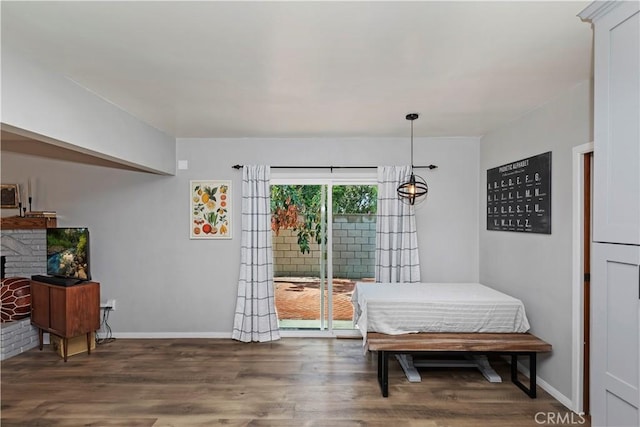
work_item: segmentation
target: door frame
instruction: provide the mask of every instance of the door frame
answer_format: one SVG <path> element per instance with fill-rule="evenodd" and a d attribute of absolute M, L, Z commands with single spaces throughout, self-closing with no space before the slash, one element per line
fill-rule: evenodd
<path fill-rule="evenodd" d="M 331 188 L 334 185 L 377 185 L 377 169 L 370 172 L 339 172 L 311 173 L 307 170 L 301 169 L 304 173 L 296 172 L 271 172 L 270 185 L 326 185 Z M 329 299 L 329 318 L 326 330 L 280 330 L 281 337 L 357 337 L 361 336 L 360 330 L 354 329 L 349 330 L 345 329 L 333 330 L 332 307 L 331 299 Z M 327 209 L 327 259 L 332 259 L 332 212 Z M 333 278 L 333 267 L 331 263 L 327 263 L 327 285 L 331 295 L 333 291 L 333 284 L 329 277 Z M 327 191 L 327 202 L 332 204 L 332 191 Z"/>
<path fill-rule="evenodd" d="M 582 414 L 584 406 L 584 353 L 583 349 L 584 337 L 584 298 L 583 294 L 584 280 L 584 217 L 583 213 L 584 203 L 584 156 L 588 153 L 593 153 L 593 141 L 573 148 L 572 158 L 573 162 L 572 215 L 573 219 L 572 248 L 572 358 L 572 387 L 571 408 L 574 412 Z"/>

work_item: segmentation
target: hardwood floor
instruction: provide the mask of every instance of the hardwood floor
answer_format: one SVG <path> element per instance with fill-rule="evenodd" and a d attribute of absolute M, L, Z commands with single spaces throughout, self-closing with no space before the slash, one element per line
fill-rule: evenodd
<path fill-rule="evenodd" d="M 538 399 L 531 399 L 509 381 L 508 365 L 501 360 L 494 360 L 492 364 L 505 380 L 501 383 L 488 383 L 477 370 L 460 368 L 423 371 L 423 383 L 408 383 L 396 361 L 390 362 L 390 398 L 382 398 L 376 377 L 376 357 L 363 355 L 361 339 L 336 339 L 284 338 L 278 342 L 245 344 L 229 340 L 212 339 L 120 340 L 98 346 L 90 356 L 83 354 L 70 357 L 67 364 L 47 346 L 42 352 L 36 348 L 1 363 L 1 426 L 207 426 L 216 425 L 239 426 L 425 426 L 502 426 L 506 427 L 559 425 L 563 423 L 546 423 L 548 413 L 567 422 L 572 413 L 538 387 Z M 575 425 L 581 420 L 573 414 Z"/>

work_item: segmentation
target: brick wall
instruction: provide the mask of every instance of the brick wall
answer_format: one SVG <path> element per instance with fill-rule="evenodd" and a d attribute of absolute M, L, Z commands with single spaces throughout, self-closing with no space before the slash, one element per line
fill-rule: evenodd
<path fill-rule="evenodd" d="M 8 323 L 3 323 L 1 328 L 0 347 L 0 360 L 4 360 L 10 358 L 30 349 L 37 347 L 39 345 L 38 330 L 30 324 L 30 319 L 27 318 Z"/>
<path fill-rule="evenodd" d="M 350 215 L 333 215 L 333 277 L 356 279 L 374 277 L 376 225 L 375 215 L 354 214 Z M 302 254 L 299 249 L 296 233 L 291 230 L 281 230 L 278 236 L 273 235 L 274 271 L 276 277 L 288 276 L 309 277 L 317 277 L 319 273 L 319 265 L 320 249 L 318 244 L 313 241 L 310 245 L 310 253 Z"/>
<path fill-rule="evenodd" d="M 33 274 L 46 274 L 46 230 L 42 229 L 10 230 L 3 230 L 1 232 L 1 254 L 6 257 L 6 266 L 5 273 L 6 277 L 23 277 L 30 278 Z M 37 329 L 30 324 L 30 317 L 15 322 L 3 323 L 1 327 L 0 360 L 5 360 L 37 346 L 39 341 Z"/>
<path fill-rule="evenodd" d="M 6 268 L 5 273 L 6 277 L 29 277 L 35 274 L 46 274 L 46 229 L 27 229 L 25 230 L 1 230 L 1 245 L 2 255 L 6 255 Z"/>

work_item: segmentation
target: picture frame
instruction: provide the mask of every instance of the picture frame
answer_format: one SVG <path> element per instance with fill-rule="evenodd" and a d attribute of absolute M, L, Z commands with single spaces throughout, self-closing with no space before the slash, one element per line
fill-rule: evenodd
<path fill-rule="evenodd" d="M 19 189 L 17 184 L 1 184 L 0 189 L 0 208 L 6 208 L 17 209 L 19 206 Z"/>
<path fill-rule="evenodd" d="M 547 234 L 552 234 L 552 205 L 551 201 L 552 185 L 552 151 L 509 163 L 487 170 L 487 230 Z"/>
<path fill-rule="evenodd" d="M 190 180 L 190 239 L 232 239 L 232 214 L 231 191 L 231 181 L 225 180 Z"/>

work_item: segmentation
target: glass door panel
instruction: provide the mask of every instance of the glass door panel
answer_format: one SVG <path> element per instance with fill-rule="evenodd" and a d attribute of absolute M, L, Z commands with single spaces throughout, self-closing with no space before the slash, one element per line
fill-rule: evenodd
<path fill-rule="evenodd" d="M 355 283 L 359 281 L 374 281 L 377 193 L 377 185 L 362 185 L 340 184 L 332 186 L 332 216 L 331 220 L 332 230 L 332 302 L 333 312 L 332 325 L 333 329 L 353 329 L 353 307 L 351 299 Z"/>
<path fill-rule="evenodd" d="M 327 283 L 326 252 L 326 185 L 272 185 L 271 190 L 275 299 L 280 326 L 284 329 L 306 329 L 323 330 L 327 328 L 325 319 Z"/>
<path fill-rule="evenodd" d="M 274 274 L 274 282 L 276 290 L 276 306 L 281 329 L 342 330 L 353 329 L 353 307 L 350 299 L 356 281 L 374 281 L 375 229 L 375 214 L 378 188 L 374 185 L 361 185 L 334 183 L 328 179 L 328 183 L 305 185 L 292 184 L 271 186 Z"/>

